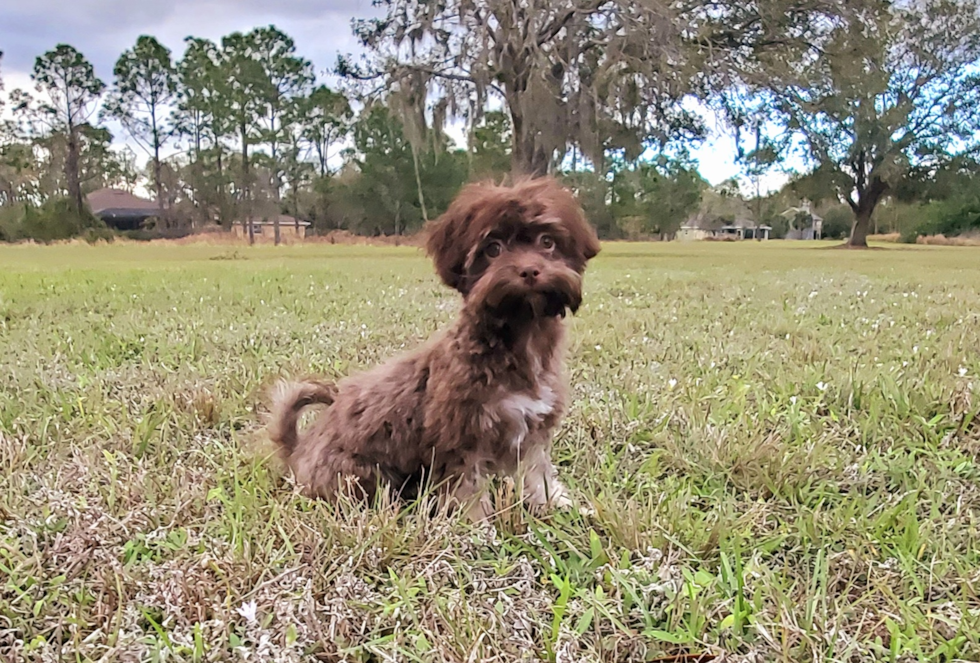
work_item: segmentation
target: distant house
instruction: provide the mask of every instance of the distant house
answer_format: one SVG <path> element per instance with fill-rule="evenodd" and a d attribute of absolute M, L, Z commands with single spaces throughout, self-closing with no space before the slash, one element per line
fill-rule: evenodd
<path fill-rule="evenodd" d="M 118 230 L 135 230 L 140 229 L 146 220 L 159 216 L 159 209 L 155 201 L 142 198 L 123 190 L 108 188 L 103 188 L 90 193 L 86 198 L 87 205 L 93 214 L 104 222 L 108 227 Z"/>
<path fill-rule="evenodd" d="M 718 219 L 711 220 L 700 213 L 689 219 L 676 233 L 675 238 L 680 241 L 713 240 L 711 239 L 734 240 L 752 239 L 765 240 L 770 239 L 772 228 L 767 225 L 757 225 L 747 219 L 737 219 L 731 223 L 724 223 Z"/>
<path fill-rule="evenodd" d="M 312 224 L 288 215 L 270 215 L 272 216 L 254 217 L 249 220 L 235 222 L 233 226 L 234 233 L 240 238 L 248 238 L 248 225 L 251 224 L 255 236 L 264 240 L 267 236 L 270 239 L 274 238 L 275 224 L 278 217 L 281 238 L 301 239 L 305 237 L 307 228 Z"/>
<path fill-rule="evenodd" d="M 685 224 L 681 226 L 675 234 L 675 239 L 678 241 L 690 241 L 703 240 L 711 237 L 714 231 L 697 227 L 697 226 Z"/>
<path fill-rule="evenodd" d="M 772 231 L 772 227 L 767 225 L 755 225 L 750 222 L 742 222 L 742 225 L 737 222 L 734 224 L 726 224 L 716 231 L 715 238 L 743 239 L 748 240 L 754 239 L 759 240 L 768 240 Z"/>
<path fill-rule="evenodd" d="M 810 210 L 809 205 L 803 205 L 805 206 L 790 208 L 781 214 L 789 221 L 790 226 L 786 233 L 785 238 L 789 240 L 809 240 L 822 239 L 822 228 L 823 218 L 819 216 Z"/>

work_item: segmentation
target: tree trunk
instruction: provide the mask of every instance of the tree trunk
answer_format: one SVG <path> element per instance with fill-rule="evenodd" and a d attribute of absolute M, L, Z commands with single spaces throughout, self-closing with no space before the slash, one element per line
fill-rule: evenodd
<path fill-rule="evenodd" d="M 860 210 L 855 213 L 855 218 L 848 243 L 849 247 L 867 248 L 867 238 L 870 228 L 871 210 Z"/>
<path fill-rule="evenodd" d="M 243 124 L 240 128 L 242 143 L 242 208 L 243 217 L 247 223 L 247 227 L 249 246 L 254 245 L 255 240 L 254 231 L 254 225 L 251 216 L 251 201 L 250 174 L 248 152 L 248 146 L 247 127 Z"/>
<path fill-rule="evenodd" d="M 79 173 L 79 149 L 76 131 L 75 127 L 70 127 L 68 131 L 67 142 L 67 151 L 64 169 L 65 169 L 66 180 L 69 197 L 71 203 L 76 212 L 80 214 L 83 209 L 83 201 Z"/>
<path fill-rule="evenodd" d="M 411 144 L 411 153 L 412 153 L 417 189 L 422 215 L 425 222 L 428 222 L 428 217 L 421 180 L 420 176 L 418 156 L 416 147 Z M 398 234 L 396 229 L 396 235 Z"/>
<path fill-rule="evenodd" d="M 510 113 L 512 126 L 512 144 L 511 167 L 512 175 L 519 176 L 523 175 L 536 176 L 544 176 L 547 172 L 547 163 L 542 170 L 537 159 L 534 136 L 526 134 L 526 128 L 523 110 L 520 106 L 519 99 L 508 100 L 508 105 Z"/>
<path fill-rule="evenodd" d="M 876 176 L 864 191 L 859 191 L 857 204 L 851 204 L 855 217 L 851 233 L 847 246 L 854 248 L 868 248 L 867 239 L 871 226 L 872 215 L 878 203 L 888 188 L 886 183 Z"/>
<path fill-rule="evenodd" d="M 538 139 L 533 124 L 528 122 L 520 100 L 528 86 L 527 74 L 518 73 L 503 81 L 512 127 L 512 174 L 516 176 L 524 175 L 532 177 L 540 177 L 548 174 L 551 163 L 551 157 Z M 526 72 L 528 66 L 525 61 L 513 65 L 518 72 Z"/>
<path fill-rule="evenodd" d="M 223 159 L 221 147 L 219 143 L 216 147 L 217 151 L 217 164 L 218 178 L 216 190 L 214 192 L 216 196 L 216 202 L 218 207 L 219 223 L 223 227 L 228 220 L 226 200 L 227 189 L 224 184 L 223 179 Z M 233 227 L 234 219 L 233 217 L 229 223 L 229 227 Z"/>
<path fill-rule="evenodd" d="M 319 172 L 321 177 L 325 176 L 327 171 L 327 145 L 323 145 L 319 140 L 315 143 L 315 147 L 319 164 Z"/>
<path fill-rule="evenodd" d="M 158 215 L 161 222 L 165 221 L 165 211 L 163 195 L 162 177 L 161 172 L 162 172 L 159 154 L 159 146 L 156 146 L 153 161 L 153 166 L 155 190 L 157 201 Z M 169 222 L 164 224 L 169 226 Z"/>
<path fill-rule="evenodd" d="M 161 143 L 156 113 L 157 110 L 154 102 L 150 109 L 151 126 L 154 152 L 153 161 L 154 184 L 157 199 L 158 215 L 159 219 L 165 226 L 169 227 L 171 219 L 166 217 L 163 196 L 162 173 L 160 158 L 160 149 Z"/>
<path fill-rule="evenodd" d="M 547 152 L 543 146 L 534 141 L 532 136 L 531 140 L 533 144 L 531 162 L 528 172 L 536 177 L 547 175 L 549 172 L 551 164 L 551 157 Z"/>
<path fill-rule="evenodd" d="M 513 175 L 527 175 L 533 177 L 540 177 L 548 174 L 551 159 L 544 148 L 535 139 L 533 135 L 520 136 L 516 127 L 523 126 L 523 119 L 512 118 L 515 124 L 512 148 L 512 162 L 511 169 Z"/>
<path fill-rule="evenodd" d="M 270 184 L 272 189 L 273 199 L 276 205 L 276 215 L 273 221 L 274 231 L 274 242 L 275 246 L 279 246 L 281 242 L 280 221 L 280 216 L 279 212 L 280 208 L 282 179 L 280 173 L 280 158 L 276 138 L 276 131 L 275 126 L 276 118 L 274 112 L 270 120 L 270 130 L 272 138 L 270 142 L 270 147 L 272 167 L 271 180 Z"/>
<path fill-rule="evenodd" d="M 291 196 L 293 199 L 293 205 L 294 227 L 295 237 L 300 238 L 299 231 L 299 209 L 298 186 L 291 186 Z"/>

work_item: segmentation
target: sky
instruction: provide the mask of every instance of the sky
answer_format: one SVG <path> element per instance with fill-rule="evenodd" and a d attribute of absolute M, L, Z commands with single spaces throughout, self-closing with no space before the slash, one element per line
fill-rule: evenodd
<path fill-rule="evenodd" d="M 318 77 L 328 83 L 338 54 L 357 53 L 359 47 L 350 31 L 351 18 L 373 15 L 371 0 L 284 0 L 276 3 L 265 0 L 173 0 L 158 2 L 140 0 L 0 0 L 0 48 L 4 53 L 0 66 L 0 71 L 7 93 L 16 88 L 33 89 L 29 74 L 36 57 L 60 43 L 72 44 L 92 62 L 98 76 L 108 83 L 112 77 L 112 68 L 120 53 L 132 46 L 141 34 L 151 34 L 172 50 L 176 59 L 184 51 L 183 39 L 189 35 L 216 40 L 229 33 L 273 24 L 294 38 L 299 53 L 313 62 Z M 738 175 L 733 140 L 720 132 L 693 152 L 702 174 L 712 185 Z M 762 182 L 763 189 L 778 188 L 787 178 L 775 172 Z M 139 147 L 133 146 L 141 159 L 145 158 Z"/>

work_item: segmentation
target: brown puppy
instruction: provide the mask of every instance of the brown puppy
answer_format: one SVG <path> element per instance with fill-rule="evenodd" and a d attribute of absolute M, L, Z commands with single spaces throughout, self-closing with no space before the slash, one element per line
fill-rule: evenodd
<path fill-rule="evenodd" d="M 582 278 L 587 262 L 599 252 L 599 242 L 572 195 L 552 179 L 535 179 L 507 187 L 484 184 L 466 186 L 447 211 L 429 227 L 427 249 L 443 281 L 463 294 L 463 309 L 454 325 L 414 352 L 333 385 L 310 381 L 285 385 L 274 404 L 269 433 L 307 494 L 329 498 L 350 487 L 359 497 L 372 498 L 379 486 L 389 485 L 405 497 L 415 496 L 424 481 L 437 485 L 441 496 L 466 505 L 471 519 L 484 519 L 491 511 L 484 480 L 491 474 L 521 476 L 524 499 L 533 506 L 569 504 L 550 459 L 552 432 L 566 408 L 567 389 L 562 367 L 565 310 L 577 311 L 582 299 Z M 296 430 L 301 409 L 317 403 L 329 406 L 305 431 Z"/>

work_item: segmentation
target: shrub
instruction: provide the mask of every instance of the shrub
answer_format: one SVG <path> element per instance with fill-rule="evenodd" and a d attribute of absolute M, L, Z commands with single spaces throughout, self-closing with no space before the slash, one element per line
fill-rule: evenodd
<path fill-rule="evenodd" d="M 116 235 L 113 231 L 104 225 L 102 227 L 86 228 L 82 235 L 86 242 L 93 244 L 97 243 L 101 241 L 110 242 L 114 241 Z"/>
<path fill-rule="evenodd" d="M 132 230 L 120 231 L 118 234 L 128 239 L 136 241 L 151 241 L 161 239 L 178 239 L 195 234 L 194 229 L 186 226 L 179 228 L 144 228 L 136 230 Z"/>
<path fill-rule="evenodd" d="M 105 229 L 104 223 L 85 209 L 77 213 L 70 202 L 66 198 L 49 200 L 39 207 L 27 207 L 22 220 L 21 229 L 21 238 L 46 243 L 80 236 L 88 229 Z"/>
<path fill-rule="evenodd" d="M 907 244 L 916 244 L 920 234 L 920 227 L 915 227 L 909 228 L 900 234 L 899 242 Z"/>
<path fill-rule="evenodd" d="M 980 191 L 974 186 L 966 186 L 961 190 L 945 200 L 933 201 L 921 206 L 920 210 L 922 221 L 903 232 L 902 241 L 912 243 L 920 236 L 943 236 L 948 238 L 980 232 Z"/>
<path fill-rule="evenodd" d="M 942 234 L 948 237 L 968 233 L 972 231 L 980 230 L 980 194 L 976 193 L 972 195 L 952 199 L 937 204 L 936 214 L 932 223 L 934 234 Z"/>
<path fill-rule="evenodd" d="M 61 198 L 48 200 L 39 207 L 30 205 L 7 208 L 0 210 L 0 241 L 8 242 L 30 240 L 45 243 L 77 237 L 84 237 L 89 241 L 108 240 L 112 238 L 112 233 L 103 222 L 88 211 L 76 212 L 68 200 Z"/>
<path fill-rule="evenodd" d="M 850 234 L 852 228 L 854 215 L 852 210 L 846 205 L 837 205 L 826 211 L 823 221 L 822 230 L 822 237 L 828 239 L 846 239 Z"/>
<path fill-rule="evenodd" d="M 21 239 L 21 229 L 23 216 L 25 211 L 20 205 L 12 207 L 4 207 L 0 208 L 0 242 L 15 242 Z"/>

